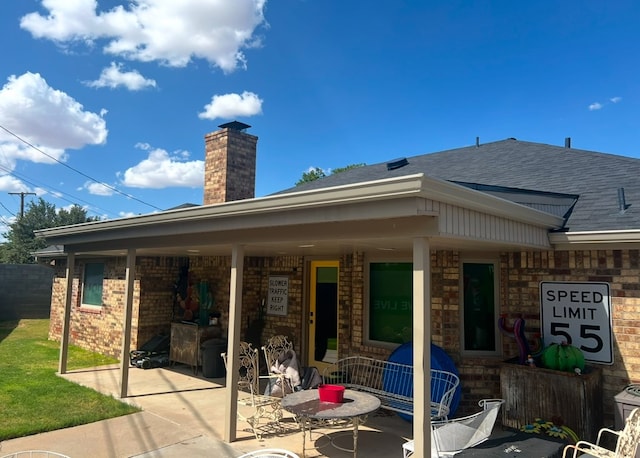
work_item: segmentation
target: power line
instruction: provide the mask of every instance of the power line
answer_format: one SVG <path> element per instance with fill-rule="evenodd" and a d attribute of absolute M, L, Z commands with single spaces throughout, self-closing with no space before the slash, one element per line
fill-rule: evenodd
<path fill-rule="evenodd" d="M 74 168 L 52 156 L 43 151 L 0 124 L 0 128 L 20 141 L 37 151 L 59 164 L 90 180 L 107 188 L 121 195 L 146 205 L 156 210 L 162 211 L 162 209 L 154 205 L 141 200 L 132 195 L 125 193 L 110 185 L 95 179 L 81 171 Z"/>
<path fill-rule="evenodd" d="M 116 214 L 91 203 L 79 197 L 74 196 L 54 187 L 44 184 L 35 182 L 24 176 L 8 169 L 0 164 L 0 170 L 3 170 L 8 175 L 13 176 L 34 187 L 45 187 L 54 192 L 60 194 L 55 196 L 73 205 L 77 205 L 83 207 L 76 202 L 81 202 L 87 205 L 87 209 L 99 216 L 103 215 L 92 209 L 96 209 L 100 211 L 104 214 L 108 214 L 110 213 L 116 216 L 120 216 Z M 69 196 L 72 200 L 64 197 L 65 195 Z"/>
<path fill-rule="evenodd" d="M 1 202 L 0 201 L 0 206 L 2 206 L 7 212 L 13 216 L 15 216 L 15 214 Z M 0 215 L 0 219 L 4 219 L 1 217 Z"/>

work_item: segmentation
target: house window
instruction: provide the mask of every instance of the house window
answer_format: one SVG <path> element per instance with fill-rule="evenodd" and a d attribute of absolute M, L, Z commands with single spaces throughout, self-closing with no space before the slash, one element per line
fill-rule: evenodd
<path fill-rule="evenodd" d="M 463 266 L 461 292 L 462 291 L 463 314 L 462 318 L 464 331 L 462 335 L 462 347 L 466 352 L 491 353 L 497 353 L 497 322 L 498 316 L 496 302 L 497 280 L 495 275 L 496 269 L 496 262 L 464 262 Z"/>
<path fill-rule="evenodd" d="M 104 263 L 87 263 L 84 268 L 84 272 L 82 294 L 82 305 L 101 306 L 102 304 L 103 285 L 104 273 Z"/>
<path fill-rule="evenodd" d="M 368 340 L 386 344 L 400 344 L 412 340 L 412 331 L 413 269 L 412 262 L 369 262 L 368 313 Z"/>

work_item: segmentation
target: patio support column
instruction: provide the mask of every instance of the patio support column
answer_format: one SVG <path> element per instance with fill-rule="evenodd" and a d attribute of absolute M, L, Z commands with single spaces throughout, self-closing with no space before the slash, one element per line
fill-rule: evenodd
<path fill-rule="evenodd" d="M 239 367 L 238 368 L 239 358 L 240 335 L 242 311 L 243 270 L 244 258 L 244 247 L 239 245 L 233 245 L 232 250 L 230 281 L 229 316 L 227 360 L 226 387 L 227 393 L 225 411 L 225 433 L 224 438 L 226 442 L 232 442 L 236 440 L 237 426 L 237 410 Z"/>
<path fill-rule="evenodd" d="M 120 398 L 124 398 L 128 396 L 128 380 L 130 359 L 129 358 L 129 352 L 131 341 L 132 315 L 134 288 L 135 273 L 136 253 L 136 249 L 129 249 L 127 253 L 125 280 L 125 308 L 123 320 L 123 330 L 120 363 L 121 380 L 120 385 Z"/>
<path fill-rule="evenodd" d="M 73 252 L 67 253 L 66 280 L 66 286 L 64 312 L 61 334 L 59 365 L 58 370 L 59 374 L 63 374 L 67 373 L 68 348 L 69 344 L 70 324 L 71 303 L 72 299 L 73 276 L 75 268 L 75 253 Z"/>
<path fill-rule="evenodd" d="M 423 237 L 413 239 L 413 348 L 414 386 L 414 403 L 413 424 L 414 446 L 416 456 L 429 456 L 431 445 L 431 435 L 430 402 L 430 385 L 431 305 L 430 248 L 428 239 Z"/>

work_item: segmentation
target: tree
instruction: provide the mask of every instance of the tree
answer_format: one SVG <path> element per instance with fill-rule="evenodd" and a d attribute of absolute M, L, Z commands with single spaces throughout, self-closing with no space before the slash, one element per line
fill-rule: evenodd
<path fill-rule="evenodd" d="M 322 178 L 326 176 L 325 172 L 321 168 L 317 167 L 313 167 L 308 171 L 303 173 L 301 179 L 296 182 L 296 186 Z"/>
<path fill-rule="evenodd" d="M 94 221 L 99 218 L 87 217 L 86 211 L 82 207 L 75 205 L 68 210 L 64 209 L 57 210 L 55 205 L 49 203 L 40 198 L 37 203 L 31 202 L 22 216 L 9 226 L 10 230 L 3 234 L 6 241 L 0 248 L 0 262 L 22 264 L 35 262 L 33 252 L 46 247 L 46 241 L 35 237 L 34 231 L 49 228 Z"/>
<path fill-rule="evenodd" d="M 327 176 L 323 169 L 317 167 L 313 167 L 308 171 L 303 173 L 301 179 L 297 181 L 295 185 L 297 186 L 305 183 L 314 181 L 318 179 L 323 178 Z M 367 165 L 363 163 L 359 163 L 357 164 L 352 164 L 344 167 L 336 168 L 331 171 L 330 175 L 331 175 Z"/>
<path fill-rule="evenodd" d="M 332 174 L 340 173 L 346 171 L 356 168 L 357 168 L 367 165 L 364 163 L 356 163 L 358 164 L 353 164 L 342 167 L 336 168 L 332 170 Z"/>

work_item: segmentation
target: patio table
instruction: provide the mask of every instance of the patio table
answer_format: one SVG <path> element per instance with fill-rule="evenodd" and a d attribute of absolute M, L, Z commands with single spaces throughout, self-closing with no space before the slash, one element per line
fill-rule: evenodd
<path fill-rule="evenodd" d="M 499 458 L 517 457 L 515 458 L 560 458 L 567 442 L 553 437 L 530 433 L 516 431 L 512 431 L 500 436 L 486 441 L 476 446 L 462 451 L 455 456 L 462 458 L 470 457 Z"/>
<path fill-rule="evenodd" d="M 282 408 L 295 415 L 301 424 L 303 439 L 303 456 L 305 456 L 306 442 L 306 431 L 309 431 L 309 437 L 311 441 L 311 428 L 336 428 L 343 429 L 353 427 L 353 449 L 348 449 L 339 446 L 330 438 L 331 445 L 343 451 L 353 452 L 353 457 L 357 456 L 358 427 L 366 421 L 368 415 L 380 408 L 380 400 L 371 394 L 345 389 L 343 403 L 320 402 L 318 389 L 313 389 L 291 393 L 282 398 Z"/>

